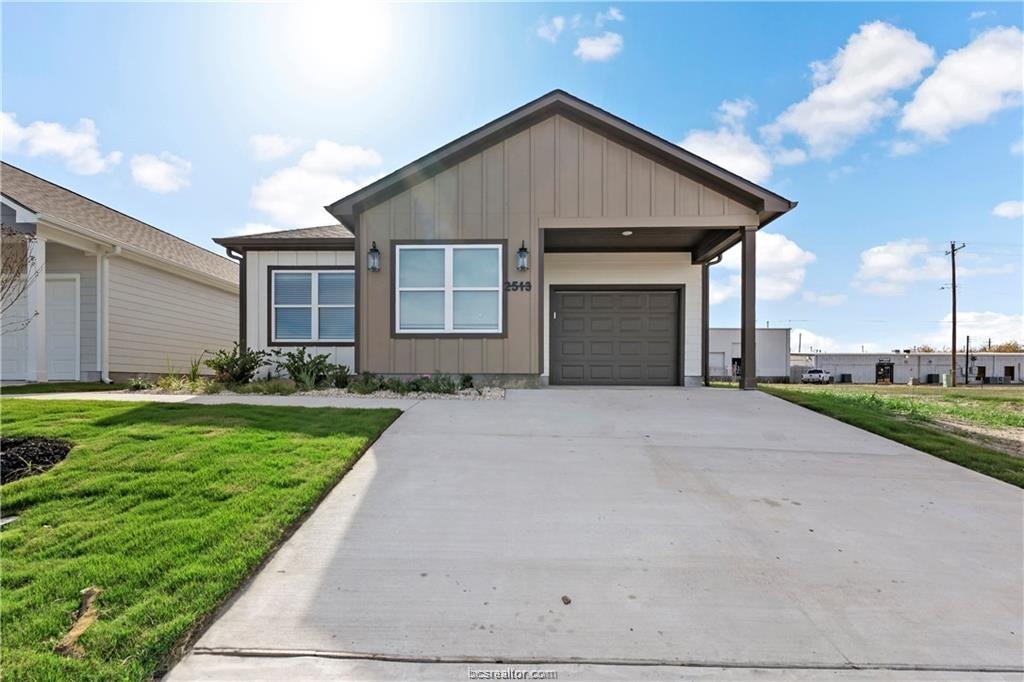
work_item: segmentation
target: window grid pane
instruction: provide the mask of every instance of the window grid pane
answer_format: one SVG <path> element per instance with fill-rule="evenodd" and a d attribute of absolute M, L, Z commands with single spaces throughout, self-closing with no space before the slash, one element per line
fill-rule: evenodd
<path fill-rule="evenodd" d="M 274 299 L 275 305 L 312 305 L 312 278 L 310 273 L 274 272 Z"/>
<path fill-rule="evenodd" d="M 275 338 L 282 340 L 309 340 L 312 336 L 312 320 L 311 307 L 283 307 L 276 309 L 275 320 Z"/>
<path fill-rule="evenodd" d="M 319 340 L 336 340 L 349 341 L 354 340 L 354 307 L 320 307 L 318 320 L 319 328 Z"/>
<path fill-rule="evenodd" d="M 321 272 L 318 276 L 318 305 L 332 304 L 354 305 L 354 272 L 348 272 Z"/>

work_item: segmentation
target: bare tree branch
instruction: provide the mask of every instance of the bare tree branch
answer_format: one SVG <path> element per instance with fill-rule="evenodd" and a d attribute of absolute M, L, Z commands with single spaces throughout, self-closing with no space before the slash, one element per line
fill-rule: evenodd
<path fill-rule="evenodd" d="M 27 311 L 23 314 L 15 307 L 27 293 L 28 290 L 40 273 L 30 246 L 35 239 L 34 235 L 17 231 L 4 226 L 0 235 L 0 330 L 6 333 L 20 330 L 26 327 L 36 315 L 38 311 Z"/>

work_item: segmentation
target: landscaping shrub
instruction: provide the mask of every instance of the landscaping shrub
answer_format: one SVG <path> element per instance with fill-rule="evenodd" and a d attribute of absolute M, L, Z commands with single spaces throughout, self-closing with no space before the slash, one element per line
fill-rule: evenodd
<path fill-rule="evenodd" d="M 409 380 L 408 384 L 411 391 L 416 392 L 448 394 L 452 394 L 457 391 L 458 386 L 453 378 L 447 375 L 422 375 Z"/>
<path fill-rule="evenodd" d="M 205 354 L 204 350 L 199 356 L 190 358 L 189 365 L 189 370 L 187 376 L 188 380 L 193 384 L 198 382 L 200 378 L 200 370 L 202 366 L 202 361 Z"/>
<path fill-rule="evenodd" d="M 383 389 L 386 390 L 391 391 L 400 395 L 404 395 L 408 393 L 412 390 L 409 383 L 397 377 L 391 377 L 384 380 Z"/>
<path fill-rule="evenodd" d="M 384 389 L 384 382 L 380 376 L 369 372 L 364 372 L 356 378 L 349 380 L 347 388 L 350 392 L 358 394 L 369 394 Z"/>
<path fill-rule="evenodd" d="M 294 383 L 288 379 L 276 378 L 268 378 L 233 387 L 234 392 L 240 394 L 283 395 L 288 395 L 296 392 L 296 387 Z"/>
<path fill-rule="evenodd" d="M 335 365 L 333 364 L 329 366 L 328 377 L 328 383 L 335 388 L 342 389 L 348 386 L 350 379 L 350 371 L 348 367 L 344 365 Z"/>
<path fill-rule="evenodd" d="M 213 370 L 217 381 L 228 384 L 246 384 L 251 381 L 260 367 L 267 363 L 270 354 L 266 351 L 241 348 L 236 342 L 231 350 L 222 349 L 215 352 L 210 359 L 205 361 L 206 366 Z"/>
<path fill-rule="evenodd" d="M 292 380 L 303 390 L 307 391 L 312 390 L 326 381 L 331 367 L 328 354 L 307 354 L 305 347 L 300 347 L 292 351 L 283 353 L 279 350 L 274 351 L 275 363 L 278 369 L 283 369 Z"/>
<path fill-rule="evenodd" d="M 148 389 L 152 388 L 152 383 L 143 377 L 139 376 L 130 378 L 128 387 L 130 391 L 148 390 Z"/>
<path fill-rule="evenodd" d="M 159 378 L 155 383 L 156 387 L 161 389 L 170 393 L 184 393 L 201 394 L 216 393 L 220 391 L 223 386 L 205 377 L 200 376 L 193 380 L 189 376 L 179 375 L 166 375 Z"/>
<path fill-rule="evenodd" d="M 466 373 L 461 375 L 459 388 L 462 390 L 466 390 L 474 388 L 474 380 L 471 374 Z"/>

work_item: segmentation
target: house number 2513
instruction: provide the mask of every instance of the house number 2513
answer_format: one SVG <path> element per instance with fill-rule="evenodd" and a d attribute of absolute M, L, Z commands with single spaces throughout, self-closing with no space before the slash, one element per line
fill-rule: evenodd
<path fill-rule="evenodd" d="M 515 280 L 513 281 L 506 281 L 504 287 L 505 291 L 532 291 L 532 281 L 521 281 Z"/>

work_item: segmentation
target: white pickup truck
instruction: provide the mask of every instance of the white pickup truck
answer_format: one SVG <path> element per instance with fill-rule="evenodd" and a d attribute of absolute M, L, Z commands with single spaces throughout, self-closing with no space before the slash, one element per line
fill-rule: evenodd
<path fill-rule="evenodd" d="M 805 383 L 830 384 L 836 382 L 830 371 L 819 369 L 810 369 L 801 375 L 801 383 Z"/>

